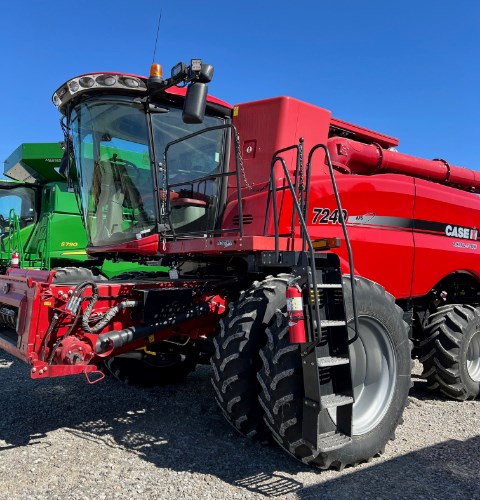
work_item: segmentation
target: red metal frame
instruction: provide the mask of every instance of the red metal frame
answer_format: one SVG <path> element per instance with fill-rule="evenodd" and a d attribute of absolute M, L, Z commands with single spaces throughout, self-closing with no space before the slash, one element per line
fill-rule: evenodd
<path fill-rule="evenodd" d="M 86 333 L 79 323 L 69 332 L 75 318 L 64 311 L 75 285 L 52 283 L 55 272 L 11 269 L 0 280 L 0 302 L 9 306 L 18 308 L 18 340 L 16 346 L 4 339 L 0 339 L 0 348 L 30 364 L 32 378 L 42 378 L 96 372 L 96 365 L 102 358 L 113 353 L 96 354 L 95 349 L 99 334 Z M 211 312 L 206 316 L 164 329 L 146 338 L 130 343 L 126 347 L 115 350 L 115 355 L 174 337 L 182 336 L 194 339 L 211 335 L 215 330 L 218 323 L 218 316 L 225 312 L 226 302 L 223 297 L 217 295 L 197 296 L 196 301 L 206 301 L 209 305 Z M 125 299 L 142 301 L 143 290 L 176 287 L 192 288 L 198 286 L 197 282 L 183 281 L 147 281 L 143 282 L 98 282 L 99 297 L 95 309 L 95 314 L 104 313 Z M 125 309 L 118 313 L 104 330 L 111 331 L 120 330 L 142 322 L 139 309 L 131 310 Z M 60 314 L 61 318 L 52 334 L 52 338 L 48 338 L 48 331 L 55 313 Z M 91 297 L 91 290 L 86 290 L 85 297 Z M 81 305 L 84 311 L 88 300 Z M 55 350 L 53 355 L 51 349 L 53 343 Z M 56 339 L 60 340 L 58 344 L 52 342 Z"/>

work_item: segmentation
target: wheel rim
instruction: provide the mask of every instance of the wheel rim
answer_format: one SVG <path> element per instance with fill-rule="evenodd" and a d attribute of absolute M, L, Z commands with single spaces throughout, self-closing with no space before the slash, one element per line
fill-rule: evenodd
<path fill-rule="evenodd" d="M 466 357 L 467 361 L 466 363 L 468 375 L 476 382 L 480 382 L 480 331 L 474 334 L 469 343 Z"/>
<path fill-rule="evenodd" d="M 394 348 L 386 329 L 377 319 L 367 316 L 358 316 L 359 334 L 357 339 L 350 347 L 350 358 L 354 398 L 352 422 L 352 434 L 357 435 L 362 435 L 374 429 L 382 419 L 390 406 L 393 396 L 397 370 L 397 363 Z M 335 409 L 329 410 L 331 418 L 335 421 Z M 354 337 L 354 332 L 351 327 L 349 331 L 350 339 Z"/>

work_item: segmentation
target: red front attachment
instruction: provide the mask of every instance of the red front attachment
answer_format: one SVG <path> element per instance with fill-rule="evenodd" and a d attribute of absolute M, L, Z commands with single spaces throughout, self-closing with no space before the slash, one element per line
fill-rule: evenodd
<path fill-rule="evenodd" d="M 298 285 L 292 284 L 286 288 L 287 310 L 290 341 L 292 343 L 306 343 L 307 339 L 306 338 L 305 321 L 303 307 L 302 292 Z"/>

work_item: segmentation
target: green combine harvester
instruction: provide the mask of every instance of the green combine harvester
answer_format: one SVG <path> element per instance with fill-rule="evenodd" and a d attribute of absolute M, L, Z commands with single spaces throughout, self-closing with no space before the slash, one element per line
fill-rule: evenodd
<path fill-rule="evenodd" d="M 110 278 L 128 272 L 136 274 L 145 270 L 166 273 L 166 268 L 157 266 L 147 266 L 139 263 L 103 261 L 100 267 L 95 259 L 89 258 L 86 252 L 87 240 L 86 234 L 74 192 L 70 190 L 64 177 L 58 173 L 64 153 L 59 143 L 23 143 L 4 161 L 4 175 L 10 179 L 0 180 L 0 274 L 4 274 L 7 267 L 19 267 L 24 269 L 89 268 L 95 273 Z M 111 154 L 108 147 L 101 153 L 107 156 Z M 135 157 L 137 164 L 145 163 L 142 158 Z M 146 168 L 150 167 L 146 158 Z"/>
<path fill-rule="evenodd" d="M 7 159 L 4 164 L 4 174 L 9 180 L 0 180 L 0 264 L 3 270 L 11 266 L 26 268 L 50 269 L 55 267 L 82 266 L 89 259 L 85 251 L 87 240 L 74 193 L 69 191 L 65 179 L 57 172 L 63 156 L 63 151 L 58 143 L 23 143 Z"/>

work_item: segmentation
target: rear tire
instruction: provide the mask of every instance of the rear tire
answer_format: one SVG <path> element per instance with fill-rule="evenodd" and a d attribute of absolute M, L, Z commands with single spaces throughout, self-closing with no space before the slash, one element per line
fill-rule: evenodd
<path fill-rule="evenodd" d="M 479 310 L 469 305 L 452 304 L 441 307 L 429 317 L 428 322 L 424 330 L 425 338 L 420 344 L 422 355 L 420 359 L 424 366 L 423 376 L 427 379 L 428 389 L 439 392 L 450 398 L 461 401 L 478 397 L 480 393 L 480 314 Z"/>
<path fill-rule="evenodd" d="M 395 305 L 393 297 L 377 284 L 362 278 L 355 278 L 357 306 L 360 329 L 358 338 L 350 347 L 351 366 L 355 400 L 353 407 L 352 431 L 352 442 L 342 448 L 320 454 L 302 439 L 303 400 L 304 396 L 303 377 L 299 345 L 289 343 L 288 326 L 284 308 L 276 314 L 275 322 L 267 331 L 268 341 L 262 352 L 264 365 L 258 376 L 263 389 L 259 399 L 265 411 L 265 420 L 277 442 L 288 452 L 305 463 L 324 469 L 331 467 L 339 469 L 365 461 L 383 452 L 387 442 L 394 437 L 396 427 L 401 423 L 403 411 L 406 405 L 410 386 L 411 347 L 401 309 Z M 348 323 L 353 324 L 353 315 L 351 301 L 350 278 L 344 277 L 345 303 Z M 320 434 L 333 431 L 335 427 L 332 413 L 321 417 L 319 424 Z"/>
<path fill-rule="evenodd" d="M 238 300 L 230 305 L 228 315 L 220 321 L 221 333 L 214 339 L 215 353 L 211 359 L 213 374 L 211 380 L 215 393 L 216 401 L 229 423 L 241 434 L 259 440 L 270 440 L 270 433 L 263 420 L 263 411 L 259 403 L 258 398 L 261 388 L 257 378 L 257 373 L 262 364 L 259 353 L 266 341 L 265 329 L 273 320 L 276 309 L 285 303 L 285 292 L 289 275 L 282 274 L 276 277 L 270 276 L 263 281 L 255 283 L 247 292 L 243 292 Z"/>
<path fill-rule="evenodd" d="M 53 278 L 52 283 L 59 284 L 76 284 L 85 281 L 90 281 L 99 282 L 104 281 L 107 279 L 95 270 L 95 275 L 92 269 L 79 267 L 60 267 L 55 269 L 55 274 Z"/>

